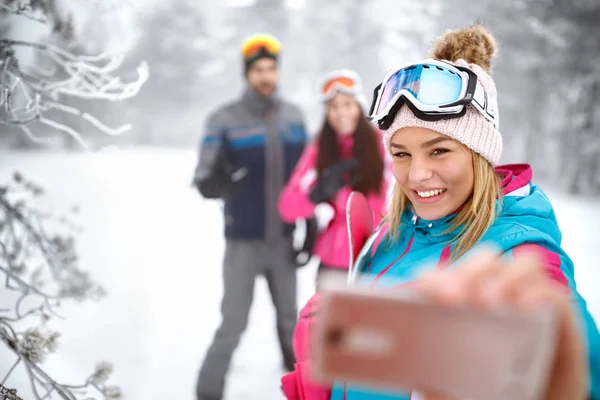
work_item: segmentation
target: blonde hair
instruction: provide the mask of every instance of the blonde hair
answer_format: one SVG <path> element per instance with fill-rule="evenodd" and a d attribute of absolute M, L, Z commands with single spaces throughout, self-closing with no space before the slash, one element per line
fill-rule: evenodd
<path fill-rule="evenodd" d="M 457 260 L 476 244 L 494 222 L 501 208 L 502 194 L 499 176 L 495 172 L 492 165 L 479 154 L 470 150 L 473 158 L 474 182 L 473 193 L 453 219 L 450 227 L 441 234 L 457 231 L 455 238 L 450 241 L 451 246 L 451 261 Z M 386 218 L 389 228 L 391 243 L 395 242 L 398 238 L 399 229 L 403 228 L 401 224 L 401 217 L 411 203 L 396 182 Z"/>

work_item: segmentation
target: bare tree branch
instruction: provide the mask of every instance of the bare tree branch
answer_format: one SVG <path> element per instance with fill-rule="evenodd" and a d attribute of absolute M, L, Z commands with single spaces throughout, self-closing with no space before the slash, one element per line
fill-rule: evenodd
<path fill-rule="evenodd" d="M 85 99 L 99 99 L 111 101 L 120 101 L 135 96 L 149 77 L 149 71 L 146 63 L 142 62 L 137 69 L 138 78 L 134 81 L 126 83 L 113 74 L 122 64 L 124 57 L 105 54 L 94 56 L 86 56 L 76 55 L 55 45 L 4 39 L 0 41 L 0 107 L 4 110 L 0 117 L 0 124 L 17 125 L 31 138 L 38 142 L 44 140 L 35 137 L 26 126 L 34 122 L 38 122 L 44 125 L 69 135 L 84 148 L 89 148 L 86 142 L 75 129 L 53 119 L 46 114 L 52 109 L 68 114 L 81 117 L 103 133 L 112 136 L 118 136 L 131 129 L 129 124 L 114 128 L 109 127 L 90 114 L 60 103 L 61 96 L 70 96 Z M 33 48 L 54 65 L 48 70 L 22 66 L 15 54 L 15 48 L 20 46 Z"/>

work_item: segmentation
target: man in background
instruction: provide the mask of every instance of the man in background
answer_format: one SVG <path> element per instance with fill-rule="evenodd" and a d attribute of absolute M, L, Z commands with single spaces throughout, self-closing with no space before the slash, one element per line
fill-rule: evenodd
<path fill-rule="evenodd" d="M 278 62 L 281 46 L 277 38 L 264 34 L 256 34 L 244 41 L 241 48 L 247 85 L 241 97 L 217 109 L 208 118 L 199 151 L 199 160 L 195 173 L 194 184 L 205 198 L 219 198 L 224 200 L 225 249 L 223 267 L 224 291 L 221 307 L 222 320 L 200 370 L 197 386 L 197 400 L 222 400 L 226 376 L 232 356 L 246 327 L 253 297 L 255 278 L 260 275 L 265 276 L 276 311 L 277 330 L 285 368 L 292 371 L 295 362 L 292 345 L 292 337 L 297 317 L 296 267 L 293 256 L 292 241 L 293 225 L 283 224 L 277 210 L 278 197 L 301 154 L 307 139 L 302 114 L 298 107 L 282 99 L 277 92 L 279 77 Z"/>

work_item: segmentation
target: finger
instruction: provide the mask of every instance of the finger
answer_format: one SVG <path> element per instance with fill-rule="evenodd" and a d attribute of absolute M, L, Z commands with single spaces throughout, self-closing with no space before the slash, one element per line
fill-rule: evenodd
<path fill-rule="evenodd" d="M 504 304 L 509 304 L 517 302 L 520 296 L 530 290 L 539 283 L 546 282 L 546 278 L 543 272 L 543 266 L 541 258 L 534 253 L 524 253 L 513 261 L 505 263 L 497 277 L 487 286 L 486 291 L 483 295 L 483 300 L 490 306 L 496 306 Z"/>
<path fill-rule="evenodd" d="M 549 280 L 545 283 L 540 283 L 523 295 L 518 302 L 521 309 L 529 311 L 551 308 L 556 312 L 558 326 L 557 333 L 556 353 L 552 365 L 551 379 L 547 391 L 547 395 L 543 398 L 547 400 L 557 400 L 569 398 L 576 399 L 586 398 L 589 384 L 588 378 L 587 354 L 575 313 L 572 300 L 560 285 Z"/>
<path fill-rule="evenodd" d="M 500 254 L 492 248 L 484 247 L 475 252 L 463 261 L 457 270 L 458 273 L 463 277 L 467 279 L 475 278 L 491 269 L 496 269 L 500 261 Z"/>
<path fill-rule="evenodd" d="M 425 300 L 437 303 L 445 303 L 445 298 L 449 295 L 442 293 L 443 290 L 450 291 L 449 284 L 452 273 L 448 270 L 439 271 L 437 270 L 432 270 L 424 273 L 416 283 L 415 289 Z"/>
<path fill-rule="evenodd" d="M 473 255 L 467 262 L 465 266 L 459 269 L 457 275 L 452 279 L 457 279 L 457 285 L 460 289 L 463 302 L 467 302 L 471 305 L 487 308 L 487 304 L 484 300 L 484 295 L 487 291 L 490 285 L 503 270 L 504 265 L 498 253 L 490 249 L 484 249 Z"/>
<path fill-rule="evenodd" d="M 550 307 L 557 307 L 561 305 L 558 303 L 570 303 L 569 292 L 568 288 L 548 278 L 537 280 L 526 289 L 528 290 L 523 290 L 515 299 L 514 305 L 515 307 L 524 311 L 533 311 Z"/>
<path fill-rule="evenodd" d="M 567 398 L 578 399 L 588 398 L 589 378 L 588 372 L 587 351 L 580 331 L 572 304 L 565 294 L 555 290 L 550 290 L 546 299 L 558 308 L 560 323 L 558 333 L 557 351 L 553 367 L 552 378 L 545 399 L 552 400 L 558 400 Z"/>
<path fill-rule="evenodd" d="M 484 281 L 490 280 L 500 272 L 501 264 L 497 253 L 487 249 L 477 252 L 464 262 L 463 266 L 456 268 L 452 268 L 431 272 L 424 274 L 419 283 L 418 287 L 421 294 L 431 300 L 442 304 L 451 305 L 456 305 L 468 302 L 472 302 L 473 298 L 477 298 Z"/>

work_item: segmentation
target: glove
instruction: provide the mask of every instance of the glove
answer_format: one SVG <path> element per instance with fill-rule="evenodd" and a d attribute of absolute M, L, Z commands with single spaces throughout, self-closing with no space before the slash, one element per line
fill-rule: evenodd
<path fill-rule="evenodd" d="M 297 267 L 302 267 L 308 264 L 311 259 L 313 255 L 314 246 L 318 232 L 318 223 L 315 217 L 304 219 L 304 238 L 301 248 L 298 249 L 292 245 L 293 249 L 292 253 L 293 255 L 293 260 Z"/>
<path fill-rule="evenodd" d="M 216 160 L 212 167 L 208 176 L 194 181 L 196 187 L 203 197 L 209 199 L 226 198 L 233 197 L 239 192 L 248 172 L 246 167 L 237 165 L 231 161 L 233 156 L 227 146 L 223 146 L 220 150 Z"/>
<path fill-rule="evenodd" d="M 345 175 L 359 166 L 359 161 L 355 158 L 345 160 L 333 164 L 322 172 L 317 183 L 309 194 L 309 199 L 316 204 L 331 200 L 338 191 L 343 187 L 349 184 L 352 184 L 352 180 L 345 178 Z"/>

